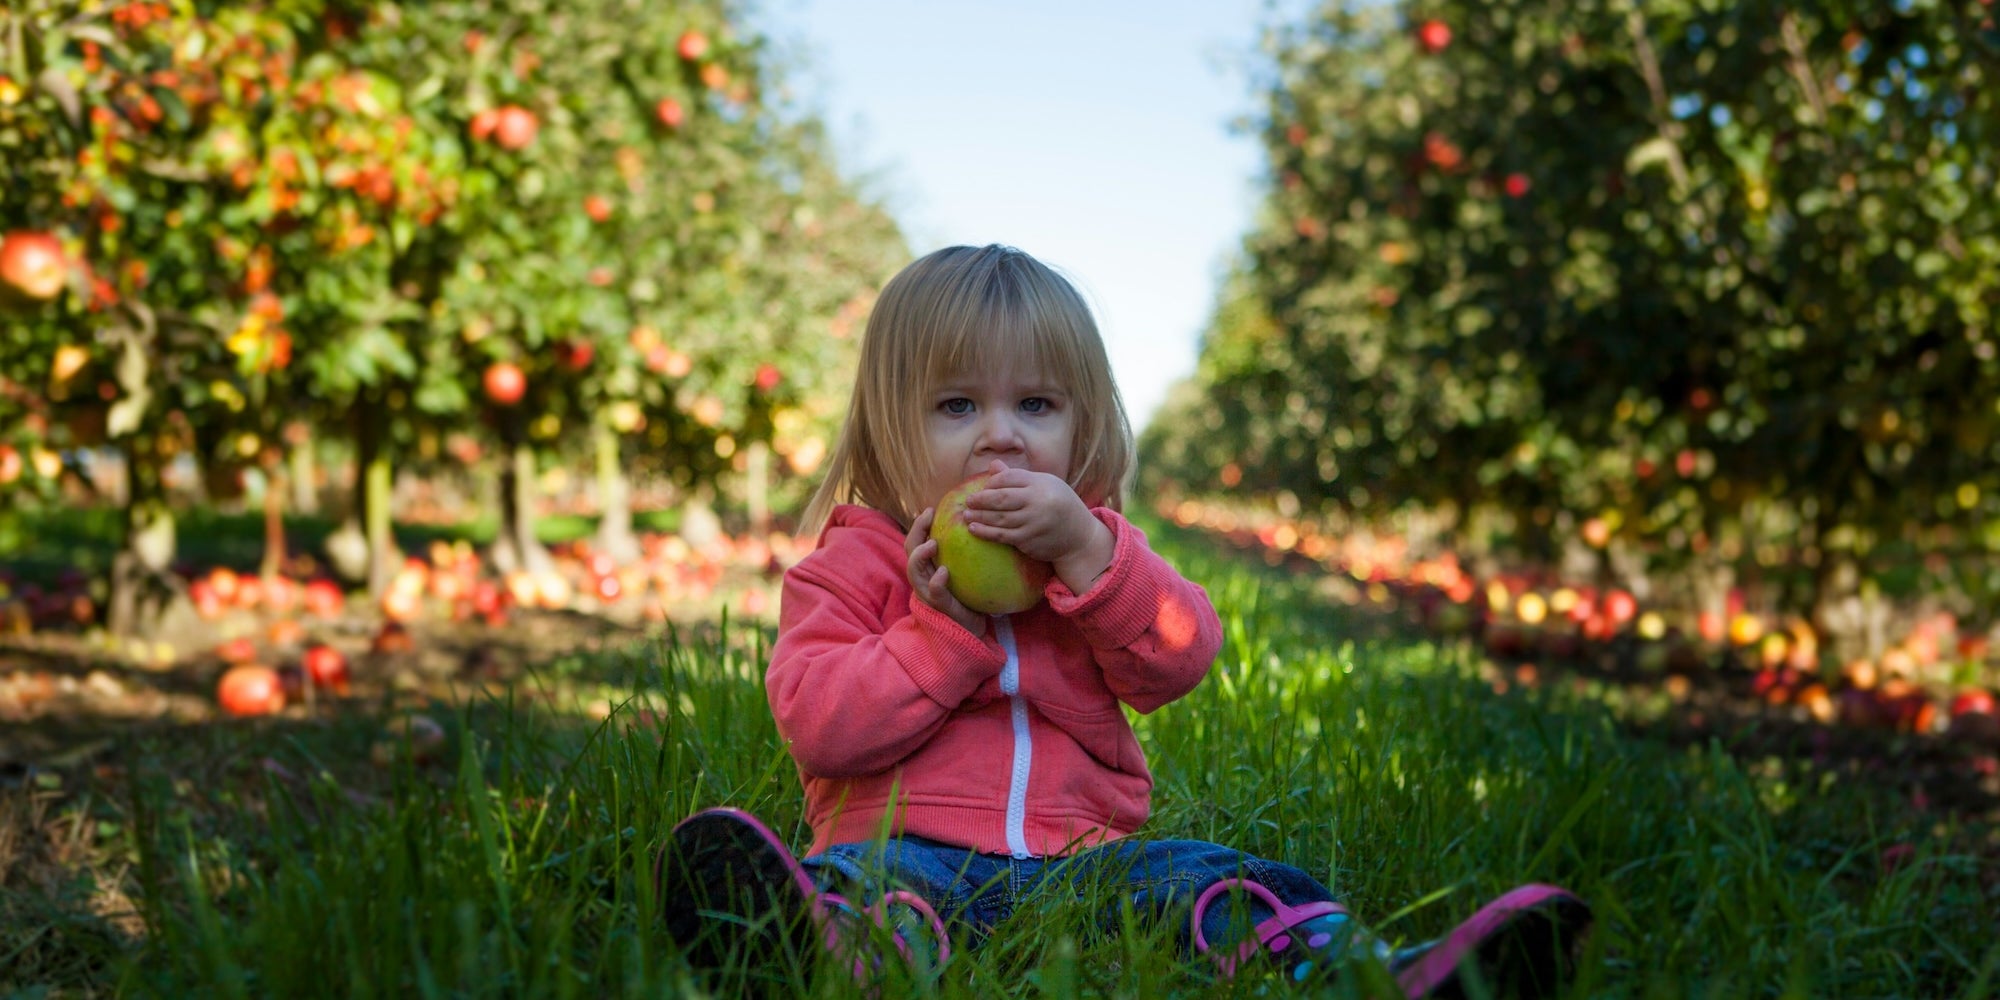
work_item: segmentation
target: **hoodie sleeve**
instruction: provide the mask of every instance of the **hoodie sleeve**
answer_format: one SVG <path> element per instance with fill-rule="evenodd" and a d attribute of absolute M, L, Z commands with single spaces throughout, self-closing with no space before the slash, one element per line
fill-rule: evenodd
<path fill-rule="evenodd" d="M 889 770 L 924 744 L 966 699 L 1000 671 L 1006 656 L 994 640 L 972 635 L 949 617 L 915 598 L 903 577 L 901 541 L 860 528 L 835 529 L 825 546 L 787 572 L 783 583 L 779 628 L 766 678 L 767 696 L 779 731 L 803 773 L 830 779 L 854 778 Z M 908 615 L 883 614 L 906 601 Z"/>
<path fill-rule="evenodd" d="M 1184 578 L 1149 547 L 1143 533 L 1119 514 L 1104 507 L 1091 512 L 1114 533 L 1115 545 L 1111 565 L 1080 597 L 1057 578 L 1044 590 L 1052 608 L 1076 624 L 1090 646 L 1109 688 L 1120 700 L 1146 714 L 1192 691 L 1205 676 L 1222 644 L 1219 619 L 1204 589 Z"/>

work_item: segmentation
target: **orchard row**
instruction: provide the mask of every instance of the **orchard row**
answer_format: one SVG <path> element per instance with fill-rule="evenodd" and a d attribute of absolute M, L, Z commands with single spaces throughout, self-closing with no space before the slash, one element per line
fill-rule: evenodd
<path fill-rule="evenodd" d="M 162 474 L 190 457 L 222 484 L 256 468 L 272 481 L 306 473 L 293 458 L 330 439 L 355 456 L 354 515 L 373 592 L 384 592 L 403 561 L 390 539 L 388 483 L 426 440 L 474 435 L 488 470 L 503 479 L 502 569 L 545 572 L 551 558 L 534 539 L 529 484 L 542 465 L 577 457 L 598 471 L 608 511 L 604 546 L 629 561 L 638 552 L 621 499 L 629 470 L 673 482 L 688 496 L 707 496 L 723 481 L 759 508 L 775 483 L 814 471 L 845 396 L 840 382 L 872 290 L 907 252 L 894 223 L 835 169 L 816 120 L 798 109 L 767 43 L 717 0 L 407 5 L 338 0 L 276 6 L 29 1 L 0 14 L 1 296 L 9 336 L 0 340 L 0 492 L 11 510 L 55 500 L 92 451 L 114 451 L 129 471 L 126 551 L 114 571 L 108 613 L 115 630 L 131 631 L 184 589 L 173 580 L 175 513 Z"/>
<path fill-rule="evenodd" d="M 1955 586 L 1980 604 L 2000 595 L 1994 525 L 2000 512 L 2000 348 L 2000 201 L 1990 195 L 2000 172 L 2000 33 L 1984 0 L 1889 5 L 1858 0 L 1752 7 L 1680 1 L 1586 5 L 1554 0 L 1427 0 L 1383 5 L 1326 4 L 1270 38 L 1261 114 L 1268 190 L 1206 337 L 1195 377 L 1177 390 L 1146 439 L 1156 479 L 1364 518 L 1417 509 L 1494 537 L 1505 555 L 1553 562 L 1569 544 L 1586 545 L 1635 576 L 1766 576 L 1770 602 L 1824 613 L 1872 587 L 1893 549 L 1954 551 Z"/>
<path fill-rule="evenodd" d="M 1542 671 L 1602 670 L 1685 697 L 1694 683 L 1718 682 L 1778 710 L 1795 710 L 1811 722 L 1917 733 L 1949 732 L 1988 749 L 2000 748 L 2000 718 L 1995 704 L 2000 678 L 1989 629 L 1963 626 L 1955 615 L 1935 610 L 1911 616 L 1902 632 L 1877 650 L 1837 650 L 1804 618 L 1750 605 L 1741 591 L 1730 591 L 1718 607 L 1687 607 L 1663 600 L 1643 601 L 1630 590 L 1593 579 L 1568 579 L 1548 571 L 1497 570 L 1481 573 L 1451 549 L 1414 543 L 1407 535 L 1331 529 L 1321 522 L 1188 499 L 1163 503 L 1160 513 L 1184 528 L 1207 531 L 1276 565 L 1292 563 L 1320 577 L 1322 592 L 1341 603 L 1400 615 L 1409 623 L 1444 641 L 1471 640 L 1502 672 L 1496 684 L 1535 683 Z"/>

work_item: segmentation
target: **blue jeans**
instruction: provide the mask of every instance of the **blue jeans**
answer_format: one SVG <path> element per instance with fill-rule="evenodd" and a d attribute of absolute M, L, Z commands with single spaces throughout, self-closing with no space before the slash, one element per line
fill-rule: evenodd
<path fill-rule="evenodd" d="M 801 861 L 824 889 L 871 899 L 883 891 L 900 888 L 920 894 L 942 917 L 968 931 L 973 945 L 1022 905 L 1045 904 L 1064 897 L 1109 899 L 1098 919 L 1103 931 L 1115 930 L 1124 904 L 1141 917 L 1173 920 L 1183 951 L 1193 946 L 1187 918 L 1195 899 L 1219 880 L 1242 877 L 1261 884 L 1287 905 L 1336 899 L 1326 886 L 1296 867 L 1259 858 L 1213 843 L 1191 840 L 1120 840 L 1066 857 L 1019 859 L 1004 855 L 983 854 L 921 838 L 905 837 L 880 842 L 841 844 Z M 1204 913 L 1203 935 L 1212 946 L 1236 941 L 1273 912 L 1255 901 L 1240 909 L 1217 902 Z M 1241 932 L 1232 928 L 1232 909 L 1249 921 Z M 1115 894 L 1092 891 L 1116 885 L 1121 890 Z"/>

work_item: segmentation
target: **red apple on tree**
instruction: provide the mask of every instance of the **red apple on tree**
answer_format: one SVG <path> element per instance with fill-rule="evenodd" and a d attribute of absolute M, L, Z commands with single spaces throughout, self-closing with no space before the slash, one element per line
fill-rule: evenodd
<path fill-rule="evenodd" d="M 559 342 L 556 346 L 557 355 L 560 362 L 571 371 L 581 371 L 588 368 L 594 358 L 594 344 L 586 337 L 572 337 Z"/>
<path fill-rule="evenodd" d="M 659 122 L 668 129 L 677 130 L 685 123 L 685 108 L 680 101 L 671 97 L 661 99 L 656 105 L 655 113 Z"/>
<path fill-rule="evenodd" d="M 705 35 L 698 31 L 690 29 L 681 35 L 677 44 L 677 51 L 681 58 L 688 61 L 698 60 L 708 53 L 709 43 Z"/>
<path fill-rule="evenodd" d="M 754 386 L 761 392 L 769 392 L 776 388 L 782 377 L 780 369 L 774 364 L 767 362 L 760 364 L 756 370 L 754 378 Z"/>
<path fill-rule="evenodd" d="M 971 610 L 986 614 L 1010 614 L 1031 608 L 1042 600 L 1044 589 L 1053 573 L 1052 565 L 1028 557 L 1010 545 L 972 535 L 966 520 L 966 503 L 972 495 L 984 487 L 992 473 L 974 475 L 947 493 L 938 503 L 930 535 L 938 544 L 938 561 L 947 571 L 947 585 L 953 595 Z"/>
<path fill-rule="evenodd" d="M 0 280 L 13 292 L 31 301 L 46 302 L 59 294 L 65 283 L 67 262 L 60 243 L 54 235 L 46 232 L 15 230 L 0 238 Z"/>
<path fill-rule="evenodd" d="M 1428 19 L 1420 25 L 1417 35 L 1419 43 L 1426 51 L 1433 54 L 1440 53 L 1448 47 L 1453 37 L 1452 29 L 1443 21 L 1436 19 Z"/>
<path fill-rule="evenodd" d="M 584 209 L 593 222 L 600 223 L 606 222 L 612 213 L 612 206 L 609 200 L 600 194 L 589 194 L 584 200 Z"/>
<path fill-rule="evenodd" d="M 492 136 L 498 125 L 500 117 L 499 110 L 489 108 L 476 113 L 470 121 L 470 133 L 475 141 L 486 141 Z"/>
<path fill-rule="evenodd" d="M 530 145 L 535 139 L 539 126 L 538 118 L 530 111 L 517 105 L 509 105 L 498 109 L 493 132 L 494 141 L 503 148 L 512 151 L 518 151 Z"/>
<path fill-rule="evenodd" d="M 524 395 L 526 387 L 525 377 L 520 368 L 511 362 L 497 362 L 487 368 L 483 377 L 483 388 L 489 400 L 500 406 L 512 406 L 519 402 Z"/>

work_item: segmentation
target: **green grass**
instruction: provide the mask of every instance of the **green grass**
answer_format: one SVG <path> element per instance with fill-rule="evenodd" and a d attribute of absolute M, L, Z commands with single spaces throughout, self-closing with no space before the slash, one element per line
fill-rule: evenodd
<path fill-rule="evenodd" d="M 1601 702 L 1566 685 L 1496 696 L 1462 652 L 1404 640 L 1351 641 L 1357 626 L 1312 597 L 1309 583 L 1243 565 L 1163 526 L 1151 526 L 1158 546 L 1211 592 L 1225 623 L 1226 646 L 1206 684 L 1138 724 L 1158 781 L 1149 835 L 1207 838 L 1301 866 L 1335 887 L 1364 919 L 1392 939 L 1434 936 L 1504 888 L 1530 879 L 1564 884 L 1586 895 L 1600 916 L 1574 996 L 1971 996 L 1991 989 L 2000 955 L 1993 863 L 1957 851 L 1983 834 L 1910 816 L 1896 791 L 1733 758 L 1716 746 L 1677 748 L 1623 726 Z M 122 790 L 98 807 L 113 825 L 101 849 L 132 864 L 147 930 L 140 943 L 118 947 L 86 919 L 48 917 L 69 951 L 38 944 L 46 969 L 92 968 L 57 986 L 165 996 L 581 996 L 682 994 L 704 986 L 651 919 L 650 850 L 679 818 L 702 806 L 730 803 L 763 815 L 796 846 L 806 842 L 795 775 L 770 722 L 759 680 L 769 635 L 727 625 L 619 651 L 560 659 L 503 699 L 474 702 L 452 716 L 449 764 L 378 773 L 364 762 L 374 727 L 362 721 L 211 726 L 142 748 Z M 1047 912 L 1003 925 L 981 950 L 960 955 L 936 986 L 893 978 L 879 996 L 1125 996 L 1290 995 L 1278 981 L 1216 982 L 1172 948 L 1169 928 L 1136 926 L 1110 939 L 1088 933 L 1093 907 L 1053 902 Z M 704 983 L 725 996 L 760 978 L 782 993 L 864 996 L 839 969 L 772 966 Z M 605 723 L 582 715 L 577 702 L 608 692 L 627 702 Z M 309 777 L 304 787 L 280 782 L 247 765 L 264 754 Z M 1912 862 L 1886 872 L 1878 852 L 1902 839 L 1920 844 Z M 345 802 L 342 787 L 381 797 L 374 807 Z M 0 942 L 0 990 L 12 983 Z"/>

